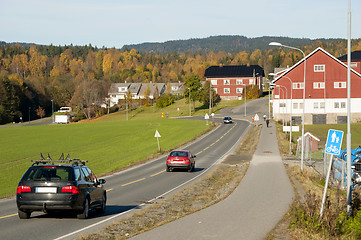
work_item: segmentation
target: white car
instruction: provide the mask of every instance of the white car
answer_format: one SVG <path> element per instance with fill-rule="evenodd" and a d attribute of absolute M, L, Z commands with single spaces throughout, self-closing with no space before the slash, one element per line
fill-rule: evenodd
<path fill-rule="evenodd" d="M 224 117 L 223 121 L 224 121 L 225 124 L 233 123 L 232 118 L 230 117 Z"/>

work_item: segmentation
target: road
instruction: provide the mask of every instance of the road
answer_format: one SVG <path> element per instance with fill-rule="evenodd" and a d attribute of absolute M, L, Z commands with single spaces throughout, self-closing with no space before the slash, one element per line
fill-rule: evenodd
<path fill-rule="evenodd" d="M 105 186 L 107 190 L 108 198 L 106 214 L 102 215 L 92 215 L 90 219 L 86 220 L 79 220 L 71 215 L 50 215 L 43 213 L 33 213 L 31 219 L 25 220 L 20 220 L 17 215 L 17 211 L 15 199 L 0 200 L 0 239 L 72 239 L 83 233 L 96 230 L 105 225 L 109 224 L 114 220 L 124 214 L 129 210 L 140 207 L 142 204 L 160 196 L 165 195 L 185 186 L 184 183 L 190 182 L 206 173 L 209 169 L 235 146 L 249 125 L 249 121 L 237 120 L 232 124 L 222 124 L 213 131 L 195 142 L 185 147 L 196 155 L 196 171 L 191 173 L 179 171 L 173 172 L 165 172 L 165 156 L 151 162 L 123 172 L 106 177 L 107 182 Z M 78 230 L 91 226 L 87 229 L 77 232 Z M 223 121 L 219 117 L 217 121 Z"/>

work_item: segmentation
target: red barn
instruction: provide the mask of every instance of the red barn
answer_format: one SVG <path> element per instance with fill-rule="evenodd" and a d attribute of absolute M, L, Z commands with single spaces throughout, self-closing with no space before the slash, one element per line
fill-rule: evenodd
<path fill-rule="evenodd" d="M 288 122 L 292 114 L 293 124 L 301 124 L 303 109 L 303 91 L 305 88 L 305 124 L 326 124 L 347 123 L 347 65 L 342 62 L 321 48 L 317 48 L 303 59 L 293 66 L 277 76 L 274 81 L 275 86 L 273 94 L 273 116 L 276 121 L 284 119 Z M 361 74 L 353 69 L 351 69 L 351 122 L 357 122 L 361 120 Z M 306 64 L 306 79 L 304 87 L 304 64 Z"/>
<path fill-rule="evenodd" d="M 225 66 L 219 65 L 221 66 L 212 66 L 206 69 L 205 74 L 206 80 L 211 82 L 212 87 L 220 97 L 221 99 L 226 100 L 241 100 L 243 95 L 243 90 L 246 86 L 253 85 L 257 85 L 259 89 L 259 94 L 262 95 L 262 85 L 264 74 L 263 68 L 257 65 L 233 65 Z"/>

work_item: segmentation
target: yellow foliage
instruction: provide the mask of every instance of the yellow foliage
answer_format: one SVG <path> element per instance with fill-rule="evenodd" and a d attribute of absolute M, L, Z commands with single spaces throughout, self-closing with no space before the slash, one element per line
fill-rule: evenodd
<path fill-rule="evenodd" d="M 15 82 L 19 84 L 17 85 L 23 86 L 23 79 L 17 74 L 12 74 L 8 76 L 9 80 Z"/>

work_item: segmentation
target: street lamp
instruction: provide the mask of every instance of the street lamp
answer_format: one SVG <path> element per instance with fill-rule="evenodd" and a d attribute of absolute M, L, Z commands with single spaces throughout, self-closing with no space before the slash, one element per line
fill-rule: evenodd
<path fill-rule="evenodd" d="M 305 54 L 301 49 L 285 45 L 282 44 L 277 42 L 272 42 L 268 44 L 271 46 L 276 46 L 288 48 L 300 51 L 303 55 L 304 59 L 304 70 L 303 89 L 303 102 L 302 121 L 302 134 L 301 138 L 302 143 L 301 152 L 301 173 L 303 173 L 304 152 L 304 131 L 305 113 L 305 96 L 306 78 L 306 58 Z"/>
<path fill-rule="evenodd" d="M 278 105 L 279 107 L 279 112 L 280 116 L 282 116 L 282 122 L 282 123 L 284 127 L 284 116 L 283 116 L 281 115 L 280 108 L 281 102 L 281 98 L 279 98 L 280 100 Z M 284 91 L 281 87 L 281 85 L 275 85 L 275 87 L 278 87 L 281 92 L 282 90 L 282 94 L 284 100 Z M 284 113 L 284 108 L 283 111 Z M 279 95 L 280 97 L 280 94 Z"/>
<path fill-rule="evenodd" d="M 244 90 L 245 104 L 245 111 L 244 116 L 248 115 L 246 114 L 247 106 L 247 95 L 246 97 L 247 93 L 246 89 L 247 85 L 246 84 L 242 84 L 244 85 L 244 88 L 245 92 Z M 243 98 L 243 94 L 242 92 L 242 96 Z"/>
<path fill-rule="evenodd" d="M 286 76 L 282 76 L 281 78 L 283 77 L 289 80 L 290 82 L 291 101 L 290 104 L 290 133 L 289 154 L 293 153 L 292 152 L 291 144 L 292 134 L 292 107 L 293 109 L 292 101 L 293 97 L 292 96 L 293 84 L 292 80 L 288 77 Z M 268 75 L 274 76 L 278 76 L 277 74 L 271 73 Z"/>
<path fill-rule="evenodd" d="M 190 88 L 188 88 L 189 92 L 189 116 L 191 116 L 191 98 L 190 95 L 191 97 L 190 92 Z"/>
<path fill-rule="evenodd" d="M 54 115 L 53 104 L 53 100 L 51 100 L 52 106 L 52 122 L 54 125 Z"/>

